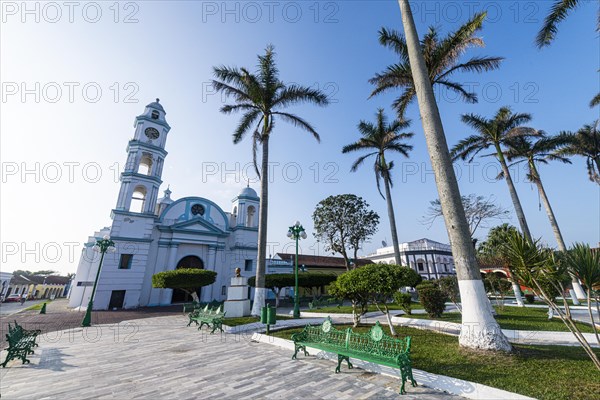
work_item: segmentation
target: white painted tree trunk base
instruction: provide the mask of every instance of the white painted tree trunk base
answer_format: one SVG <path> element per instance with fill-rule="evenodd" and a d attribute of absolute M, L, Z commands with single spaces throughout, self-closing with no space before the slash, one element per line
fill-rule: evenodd
<path fill-rule="evenodd" d="M 515 282 L 512 282 L 512 287 L 516 300 L 518 306 L 520 307 L 524 307 L 524 302 L 521 293 L 519 285 Z"/>
<path fill-rule="evenodd" d="M 573 289 L 569 289 L 569 293 L 574 305 L 580 305 L 580 303 L 574 290 Z"/>
<path fill-rule="evenodd" d="M 578 281 L 574 281 L 572 282 L 573 290 L 574 290 L 578 300 L 586 300 L 587 298 L 586 294 L 580 283 Z"/>
<path fill-rule="evenodd" d="M 262 307 L 264 307 L 268 289 L 264 288 L 257 288 L 259 287 L 255 288 L 254 301 L 251 313 L 252 316 L 255 316 L 260 317 Z"/>
<path fill-rule="evenodd" d="M 459 344 L 464 347 L 476 349 L 510 352 L 512 348 L 508 340 L 503 333 L 491 312 L 491 306 L 478 307 L 477 305 L 489 304 L 483 284 L 482 280 L 458 280 L 463 308 L 461 331 L 459 337 Z"/>

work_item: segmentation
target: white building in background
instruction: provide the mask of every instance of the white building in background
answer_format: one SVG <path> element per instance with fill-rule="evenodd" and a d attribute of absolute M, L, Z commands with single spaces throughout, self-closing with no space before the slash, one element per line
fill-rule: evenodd
<path fill-rule="evenodd" d="M 425 280 L 438 279 L 446 276 L 455 275 L 454 262 L 450 245 L 441 243 L 425 238 L 418 240 L 399 244 L 401 261 L 403 266 L 407 266 L 418 272 Z M 377 249 L 375 253 L 370 254 L 364 257 L 378 263 L 395 264 L 394 250 L 393 246 L 389 246 Z"/>
<path fill-rule="evenodd" d="M 135 132 L 127 147 L 127 160 L 121 178 L 121 186 L 116 206 L 111 213 L 112 224 L 90 235 L 82 251 L 77 272 L 70 295 L 70 307 L 85 307 L 91 295 L 93 283 L 99 266 L 100 255 L 92 250 L 93 244 L 107 234 L 116 243 L 116 253 L 105 253 L 94 302 L 94 309 L 113 309 L 172 304 L 191 300 L 182 290 L 152 289 L 152 275 L 159 272 L 179 268 L 201 268 L 217 271 L 216 283 L 199 290 L 200 301 L 226 300 L 226 287 L 235 273 L 235 267 L 241 267 L 243 277 L 255 275 L 257 251 L 259 198 L 251 187 L 244 188 L 232 201 L 230 212 L 224 211 L 221 207 L 205 197 L 186 197 L 175 200 L 171 198 L 171 192 L 167 187 L 162 198 L 158 199 L 162 170 L 167 153 L 165 147 L 167 136 L 171 128 L 165 118 L 165 110 L 158 100 L 146 106 L 144 113 L 136 117 L 134 125 Z"/>

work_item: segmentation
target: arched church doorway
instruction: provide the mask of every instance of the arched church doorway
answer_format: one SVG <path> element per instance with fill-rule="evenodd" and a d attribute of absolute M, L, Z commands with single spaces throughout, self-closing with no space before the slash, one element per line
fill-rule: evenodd
<path fill-rule="evenodd" d="M 177 264 L 176 269 L 180 269 L 184 268 L 189 269 L 204 269 L 204 264 L 201 258 L 191 255 L 182 258 Z M 171 304 L 186 302 L 192 302 L 193 300 L 190 294 L 182 290 L 178 289 L 173 289 L 172 299 Z M 197 292 L 199 299 L 201 295 L 201 287 Z"/>

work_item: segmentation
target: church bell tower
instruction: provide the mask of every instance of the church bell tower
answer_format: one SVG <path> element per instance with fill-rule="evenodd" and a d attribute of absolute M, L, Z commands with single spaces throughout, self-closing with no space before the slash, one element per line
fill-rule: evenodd
<path fill-rule="evenodd" d="M 121 175 L 121 186 L 115 210 L 129 212 L 145 214 L 155 214 L 159 188 L 162 182 L 161 177 L 165 158 L 167 154 L 165 147 L 167 135 L 171 128 L 165 118 L 166 112 L 157 98 L 156 101 L 149 104 L 145 107 L 145 112 L 135 118 L 134 126 L 135 130 L 134 137 L 129 141 L 127 149 L 128 155 L 124 170 Z"/>

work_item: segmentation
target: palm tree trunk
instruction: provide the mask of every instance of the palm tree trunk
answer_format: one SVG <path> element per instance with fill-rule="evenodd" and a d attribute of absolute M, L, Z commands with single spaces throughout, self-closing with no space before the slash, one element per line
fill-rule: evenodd
<path fill-rule="evenodd" d="M 553 211 L 537 170 L 537 169 L 533 163 L 529 162 L 530 175 L 532 176 L 544 205 L 558 245 L 558 249 L 563 252 L 568 251 Z M 575 293 L 574 305 L 579 305 L 577 299 L 585 299 L 586 295 L 577 277 L 570 273 L 573 289 Z"/>
<path fill-rule="evenodd" d="M 393 244 L 395 261 L 396 265 L 402 265 L 400 255 L 399 245 L 394 212 L 389 180 L 389 176 L 386 172 L 383 177 L 385 185 L 387 208 L 391 231 L 391 236 Z"/>
<path fill-rule="evenodd" d="M 251 316 L 260 316 L 261 308 L 264 307 L 267 293 L 265 286 L 266 255 L 267 233 L 268 201 L 268 184 L 269 138 L 268 134 L 264 134 L 261 142 L 262 146 L 261 179 L 261 193 L 259 206 L 258 239 L 257 264 L 256 273 L 256 282 L 254 299 Z M 266 116 L 263 127 L 263 132 L 268 132 L 269 118 Z"/>
<path fill-rule="evenodd" d="M 440 116 L 425 62 L 421 50 L 418 35 L 408 0 L 398 0 L 402 16 L 402 21 L 406 39 L 412 73 L 429 154 L 436 181 L 437 188 L 448 234 L 451 244 L 463 307 L 461 332 L 458 340 L 461 346 L 480 349 L 510 351 L 511 346 L 491 313 L 491 306 L 485 292 L 477 262 L 460 194 Z"/>
<path fill-rule="evenodd" d="M 505 159 L 499 144 L 496 144 L 496 148 L 498 160 L 499 161 L 506 181 L 509 189 L 509 191 L 522 232 L 525 237 L 528 241 L 532 242 L 532 237 L 528 227 L 524 213 L 509 170 Z"/>

